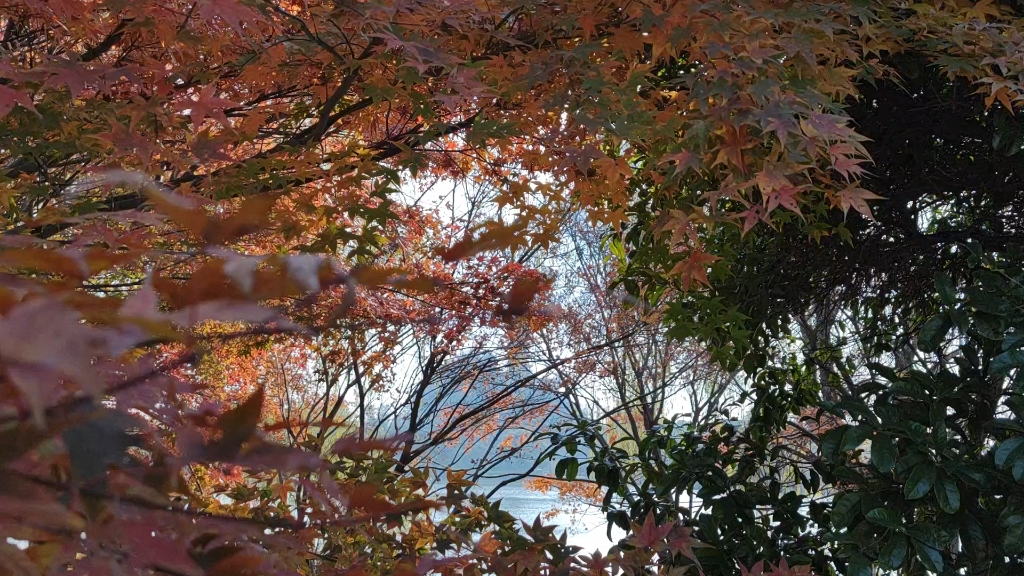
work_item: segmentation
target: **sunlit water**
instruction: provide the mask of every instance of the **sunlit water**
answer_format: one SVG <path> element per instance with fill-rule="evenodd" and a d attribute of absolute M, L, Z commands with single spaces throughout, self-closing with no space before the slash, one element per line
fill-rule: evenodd
<path fill-rule="evenodd" d="M 560 500 L 556 492 L 543 493 L 527 489 L 517 482 L 504 487 L 495 494 L 494 499 L 500 499 L 502 509 L 526 523 L 531 525 L 538 516 L 542 516 L 543 523 L 557 526 L 556 535 L 561 535 L 564 531 L 568 532 L 567 540 L 570 545 L 579 546 L 584 550 L 580 553 L 589 553 L 596 551 L 606 552 L 614 543 L 608 539 L 606 519 L 599 509 L 592 507 L 570 513 L 561 513 L 554 517 L 545 519 L 543 515 L 552 510 L 564 510 L 569 507 Z M 613 528 L 611 537 L 617 540 L 625 534 L 617 528 Z"/>

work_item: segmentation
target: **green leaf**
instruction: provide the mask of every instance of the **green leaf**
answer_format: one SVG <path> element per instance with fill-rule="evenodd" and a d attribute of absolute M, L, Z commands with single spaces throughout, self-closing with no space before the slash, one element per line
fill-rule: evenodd
<path fill-rule="evenodd" d="M 1014 556 L 1024 553 L 1024 524 L 1018 524 L 1008 527 L 1003 537 L 1003 545 L 1005 553 Z"/>
<path fill-rule="evenodd" d="M 565 476 L 566 481 L 574 481 L 577 477 L 579 469 L 579 461 L 575 458 L 568 458 L 568 463 L 566 467 Z"/>
<path fill-rule="evenodd" d="M 937 350 L 941 345 L 950 327 L 951 322 L 947 314 L 937 314 L 928 319 L 922 327 L 918 335 L 918 345 L 921 350 L 928 352 Z"/>
<path fill-rule="evenodd" d="M 1019 453 L 1019 449 L 1024 445 L 1024 437 L 1016 437 L 1003 441 L 995 451 L 994 460 L 995 465 L 999 468 L 1003 468 L 1009 466 L 1014 461 L 1008 458 L 1013 454 Z"/>
<path fill-rule="evenodd" d="M 889 472 L 894 468 L 896 459 L 896 451 L 894 443 L 890 435 L 882 433 L 877 433 L 871 441 L 871 460 L 875 467 L 882 472 Z"/>
<path fill-rule="evenodd" d="M 972 546 L 976 549 L 984 549 L 988 544 L 988 540 L 983 528 L 976 518 L 969 514 L 965 514 L 963 526 L 960 531 L 961 539 L 964 543 Z"/>
<path fill-rule="evenodd" d="M 906 397 L 917 400 L 930 401 L 930 399 L 926 391 L 919 385 L 915 383 L 907 381 L 897 381 L 889 388 L 892 393 L 898 396 Z"/>
<path fill-rule="evenodd" d="M 847 492 L 838 497 L 832 507 L 832 524 L 837 528 L 844 528 L 849 526 L 855 516 L 863 494 L 859 492 Z"/>
<path fill-rule="evenodd" d="M 871 562 L 865 557 L 859 554 L 855 554 L 850 561 L 846 572 L 846 576 L 872 576 L 872 569 Z"/>
<path fill-rule="evenodd" d="M 875 404 L 874 409 L 876 414 L 880 419 L 883 422 L 888 425 L 896 424 L 901 420 L 899 410 L 890 404 L 879 403 Z"/>
<path fill-rule="evenodd" d="M 995 274 L 990 277 L 992 283 L 987 290 L 980 287 L 972 287 L 965 289 L 965 293 L 968 295 L 971 305 L 979 311 L 998 316 L 1006 315 L 1012 311 L 1012 306 L 1003 298 L 995 295 L 996 292 L 1003 293 L 1005 287 L 995 285 L 1003 283 Z"/>
<path fill-rule="evenodd" d="M 929 462 L 923 462 L 914 467 L 909 475 L 904 488 L 905 497 L 910 500 L 918 499 L 927 495 L 931 490 L 935 482 L 936 476 L 936 469 L 933 463 Z"/>
<path fill-rule="evenodd" d="M 1002 353 L 993 358 L 990 364 L 989 369 L 990 374 L 995 375 L 1003 375 L 1024 364 L 1024 350 L 1018 349 L 1013 349 Z"/>
<path fill-rule="evenodd" d="M 922 443 L 926 442 L 928 435 L 928 430 L 926 426 L 918 422 L 910 421 L 905 423 L 904 427 L 911 439 L 918 443 Z"/>
<path fill-rule="evenodd" d="M 845 432 L 844 427 L 837 427 L 827 432 L 822 438 L 819 447 L 821 455 L 825 460 L 832 461 L 836 459 L 839 446 Z"/>
<path fill-rule="evenodd" d="M 903 530 L 903 518 L 899 512 L 883 507 L 879 507 L 868 512 L 865 516 L 868 521 L 886 528 L 902 532 Z"/>
<path fill-rule="evenodd" d="M 580 471 L 580 461 L 574 458 L 563 458 L 555 464 L 555 478 L 569 482 L 575 480 Z"/>
<path fill-rule="evenodd" d="M 889 366 L 875 362 L 869 362 L 866 366 L 871 370 L 878 373 L 891 382 L 899 380 L 899 375 L 896 370 Z"/>
<path fill-rule="evenodd" d="M 926 457 L 922 452 L 914 450 L 916 451 L 910 451 L 898 459 L 894 469 L 894 473 L 902 477 L 908 475 L 913 468 L 918 464 L 924 461 Z"/>
<path fill-rule="evenodd" d="M 940 573 L 944 565 L 942 555 L 940 551 L 915 539 L 913 544 L 919 558 L 926 569 L 935 573 Z"/>
<path fill-rule="evenodd" d="M 876 422 L 879 420 L 865 402 L 857 400 L 839 402 L 835 404 L 834 409 L 836 414 L 842 416 L 842 410 L 850 414 L 857 417 L 856 421 L 863 421 Z M 877 385 L 877 389 L 881 390 L 887 388 L 884 384 L 872 381 L 868 383 L 862 384 L 860 390 L 866 394 L 870 385 Z"/>
<path fill-rule="evenodd" d="M 1024 333 L 1019 332 L 1015 332 L 1006 335 L 1003 340 L 1001 346 L 1003 351 L 1009 350 L 1012 348 L 1019 348 L 1018 344 L 1024 342 Z"/>
<path fill-rule="evenodd" d="M 1013 394 L 1006 398 L 1006 404 L 1018 418 L 1024 418 L 1024 395 L 1018 394 Z"/>
<path fill-rule="evenodd" d="M 1012 468 L 1012 475 L 1015 481 L 1020 482 L 1024 477 L 1024 458 L 1017 457 L 1014 461 Z"/>
<path fill-rule="evenodd" d="M 903 563 L 907 555 L 909 545 L 908 538 L 903 535 L 899 534 L 890 536 L 879 554 L 878 560 L 881 567 L 892 570 L 898 569 Z"/>
<path fill-rule="evenodd" d="M 939 297 L 942 303 L 948 306 L 953 304 L 955 302 L 956 294 L 953 283 L 949 276 L 943 273 L 937 273 L 935 279 L 935 283 Z"/>
<path fill-rule="evenodd" d="M 938 526 L 929 522 L 918 519 L 913 525 L 908 528 L 908 534 L 911 538 L 937 550 L 941 550 L 952 541 L 952 536 L 943 530 Z"/>
<path fill-rule="evenodd" d="M 937 500 L 941 509 L 947 513 L 952 514 L 957 512 L 960 507 L 960 492 L 954 480 L 942 474 L 935 488 L 935 492 Z"/>
<path fill-rule="evenodd" d="M 872 430 L 866 426 L 849 426 L 843 436 L 841 447 L 841 451 L 850 451 L 859 447 L 865 440 L 871 436 Z"/>
<path fill-rule="evenodd" d="M 986 473 L 982 470 L 972 466 L 961 464 L 955 464 L 951 470 L 963 481 L 979 489 L 986 489 L 988 486 L 988 478 Z"/>

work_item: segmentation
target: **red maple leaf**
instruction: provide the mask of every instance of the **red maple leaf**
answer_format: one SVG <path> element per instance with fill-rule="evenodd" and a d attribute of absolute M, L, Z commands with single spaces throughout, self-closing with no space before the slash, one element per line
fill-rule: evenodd
<path fill-rule="evenodd" d="M 578 22 L 583 33 L 585 39 L 590 39 L 596 35 L 596 29 L 601 20 L 591 13 L 586 13 L 579 18 Z"/>
<path fill-rule="evenodd" d="M 33 112 L 36 112 L 30 94 L 16 90 L 4 85 L 0 85 L 0 117 L 6 116 L 14 107 L 15 105 L 19 105 Z"/>
<path fill-rule="evenodd" d="M 216 87 L 212 85 L 203 88 L 196 99 L 179 102 L 174 106 L 179 111 L 189 110 L 190 119 L 194 127 L 198 127 L 207 118 L 212 118 L 227 127 L 231 126 L 223 110 L 238 106 L 238 103 L 215 96 Z"/>
<path fill-rule="evenodd" d="M 654 517 L 653 512 L 649 512 L 642 526 L 637 529 L 634 525 L 634 531 L 636 535 L 637 545 L 644 547 L 651 547 L 663 541 L 671 531 L 674 526 L 670 523 L 660 526 L 657 525 Z"/>
<path fill-rule="evenodd" d="M 740 563 L 740 570 L 741 576 L 762 576 L 764 568 L 764 561 L 759 561 L 750 568 L 749 570 Z"/>
<path fill-rule="evenodd" d="M 46 67 L 53 73 L 45 82 L 45 86 L 56 86 L 63 85 L 67 87 L 72 98 L 75 99 L 90 86 L 97 86 L 100 81 L 101 72 L 87 67 L 81 63 L 59 60 Z"/>
<path fill-rule="evenodd" d="M 260 20 L 260 15 L 253 9 L 244 5 L 238 0 L 202 0 L 199 7 L 199 16 L 205 20 L 209 21 L 219 18 L 229 25 L 235 32 L 241 34 L 243 30 L 243 26 L 247 24 L 251 27 L 255 26 Z"/>
<path fill-rule="evenodd" d="M 797 214 L 802 216 L 799 205 L 798 198 L 798 194 L 806 187 L 800 186 L 786 186 L 769 193 L 766 199 L 766 212 L 770 212 L 780 205 L 785 208 Z"/>
<path fill-rule="evenodd" d="M 700 165 L 700 157 L 685 150 L 680 152 L 663 156 L 660 163 L 665 164 L 670 162 L 675 164 L 674 175 L 684 173 L 689 169 L 697 169 Z"/>
<path fill-rule="evenodd" d="M 737 215 L 743 219 L 742 232 L 743 236 L 752 229 L 759 221 L 766 220 L 766 214 L 764 209 L 760 206 L 754 206 Z"/>

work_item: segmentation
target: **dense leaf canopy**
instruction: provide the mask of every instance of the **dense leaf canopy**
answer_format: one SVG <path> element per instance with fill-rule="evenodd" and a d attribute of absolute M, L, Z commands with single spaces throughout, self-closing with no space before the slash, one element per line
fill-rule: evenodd
<path fill-rule="evenodd" d="M 580 0 L 18 0 L 0 5 L 0 564 L 10 574 L 607 574 L 870 574 L 874 566 L 910 574 L 1017 574 L 1024 551 L 1024 428 L 1020 422 L 1021 192 L 1024 91 L 1024 16 L 1018 2 L 849 0 Z M 516 457 L 529 461 L 528 476 L 547 458 L 558 458 L 550 483 L 587 482 L 564 492 L 594 500 L 627 535 L 606 553 L 583 556 L 541 521 L 524 525 L 470 487 Z M 670 417 L 671 397 L 682 390 L 690 421 Z"/>

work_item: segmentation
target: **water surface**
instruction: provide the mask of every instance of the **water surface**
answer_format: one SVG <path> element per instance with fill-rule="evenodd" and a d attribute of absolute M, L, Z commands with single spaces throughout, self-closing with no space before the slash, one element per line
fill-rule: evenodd
<path fill-rule="evenodd" d="M 543 493 L 528 489 L 520 483 L 513 483 L 502 488 L 495 494 L 494 499 L 501 499 L 501 508 L 529 525 L 540 515 L 543 523 L 557 525 L 556 535 L 561 535 L 564 530 L 568 532 L 567 540 L 569 544 L 582 547 L 585 554 L 595 551 L 605 552 L 615 543 L 608 540 L 607 523 L 603 514 L 595 505 L 571 512 L 568 504 L 560 500 L 556 492 Z M 619 528 L 613 528 L 612 537 L 616 540 L 625 535 Z M 543 515 L 552 510 L 563 510 L 557 515 L 545 520 Z M 476 489 L 486 492 L 491 488 L 482 484 Z"/>

